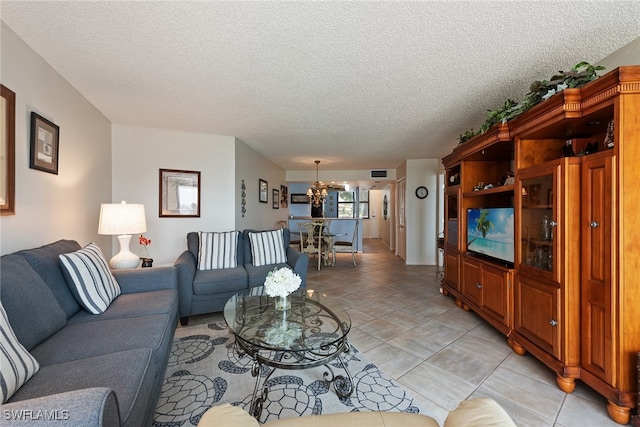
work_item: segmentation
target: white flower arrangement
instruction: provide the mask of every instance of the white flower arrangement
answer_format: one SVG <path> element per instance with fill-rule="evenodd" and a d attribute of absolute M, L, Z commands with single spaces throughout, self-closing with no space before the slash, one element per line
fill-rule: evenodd
<path fill-rule="evenodd" d="M 283 267 L 269 272 L 265 280 L 264 285 L 266 294 L 271 297 L 285 297 L 299 288 L 301 283 L 301 279 L 299 275 L 295 273 L 288 267 Z"/>

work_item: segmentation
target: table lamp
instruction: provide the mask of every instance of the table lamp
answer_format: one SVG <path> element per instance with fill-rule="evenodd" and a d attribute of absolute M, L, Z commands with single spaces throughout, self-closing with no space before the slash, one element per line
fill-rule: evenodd
<path fill-rule="evenodd" d="M 117 235 L 120 246 L 120 252 L 111 258 L 109 264 L 112 269 L 133 268 L 137 267 L 139 260 L 139 256 L 131 252 L 129 246 L 132 234 L 137 234 L 146 232 L 146 222 L 144 205 L 140 204 L 127 204 L 124 200 L 120 203 L 105 203 L 101 204 L 98 233 L 102 235 Z"/>

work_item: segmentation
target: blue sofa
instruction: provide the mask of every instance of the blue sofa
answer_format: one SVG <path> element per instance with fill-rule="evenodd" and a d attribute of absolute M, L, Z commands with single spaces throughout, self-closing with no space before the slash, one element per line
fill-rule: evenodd
<path fill-rule="evenodd" d="M 40 368 L 2 407 L 2 425 L 103 426 L 150 426 L 161 389 L 177 322 L 178 300 L 176 268 L 170 267 L 112 271 L 122 292 L 101 315 L 92 314 L 81 308 L 71 292 L 59 263 L 58 255 L 81 249 L 76 241 L 62 240 L 52 244 L 3 256 L 0 260 L 0 298 L 13 331 L 20 342 L 38 361 Z M 42 414 L 47 414 L 44 420 L 32 421 Z M 18 417 L 27 417 L 27 423 Z"/>
<path fill-rule="evenodd" d="M 254 266 L 253 261 L 249 233 L 264 231 L 258 230 L 246 229 L 238 235 L 237 250 L 237 267 L 233 268 L 206 270 L 198 270 L 199 234 L 195 232 L 187 233 L 187 249 L 178 258 L 174 264 L 178 271 L 178 285 L 180 304 L 179 313 L 181 325 L 187 325 L 189 316 L 194 315 L 219 312 L 223 310 L 226 303 L 233 295 L 257 286 L 262 286 L 268 273 L 277 267 L 289 266 L 293 270 L 301 277 L 301 289 L 306 287 L 307 270 L 309 259 L 307 254 L 303 254 L 298 250 L 290 246 L 290 229 L 283 229 L 284 247 L 286 249 L 287 263 L 261 266 Z"/>

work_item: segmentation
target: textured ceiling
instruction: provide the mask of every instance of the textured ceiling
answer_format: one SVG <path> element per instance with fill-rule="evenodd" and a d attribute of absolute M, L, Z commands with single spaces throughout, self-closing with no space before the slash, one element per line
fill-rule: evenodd
<path fill-rule="evenodd" d="M 286 169 L 313 169 L 313 160 L 322 159 L 321 168 L 334 169 L 396 168 L 405 158 L 440 158 L 457 145 L 457 137 L 472 126 L 477 129 L 486 117 L 486 110 L 500 107 L 507 98 L 522 99 L 532 81 L 546 78 L 583 60 L 594 63 L 640 36 L 640 1 L 529 1 L 319 2 L 88 2 L 1 2 L 1 19 L 110 120 L 117 123 L 234 136 Z"/>

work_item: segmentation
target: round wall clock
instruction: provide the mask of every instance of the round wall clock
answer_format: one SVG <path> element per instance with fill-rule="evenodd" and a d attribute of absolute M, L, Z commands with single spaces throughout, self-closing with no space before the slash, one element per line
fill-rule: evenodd
<path fill-rule="evenodd" d="M 428 189 L 424 186 L 418 186 L 415 191 L 416 197 L 418 197 L 420 199 L 425 199 L 428 195 Z"/>

